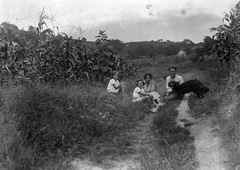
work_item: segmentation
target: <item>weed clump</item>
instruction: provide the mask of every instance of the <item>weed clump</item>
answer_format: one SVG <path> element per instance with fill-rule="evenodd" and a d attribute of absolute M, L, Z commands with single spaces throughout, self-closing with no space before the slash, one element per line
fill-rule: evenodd
<path fill-rule="evenodd" d="M 17 130 L 19 131 L 24 142 L 28 145 L 35 148 L 36 151 L 40 153 L 51 152 L 55 151 L 58 149 L 65 151 L 74 145 L 78 145 L 79 149 L 84 149 L 84 146 L 91 143 L 91 138 L 99 136 L 107 130 L 108 126 L 103 126 L 97 118 L 92 115 L 88 114 L 89 110 L 85 107 L 82 100 L 73 101 L 65 94 L 54 93 L 46 89 L 33 88 L 31 89 L 27 89 L 24 91 L 24 95 L 19 96 L 14 100 L 16 100 L 16 104 L 14 108 L 14 113 L 16 114 L 17 126 Z"/>

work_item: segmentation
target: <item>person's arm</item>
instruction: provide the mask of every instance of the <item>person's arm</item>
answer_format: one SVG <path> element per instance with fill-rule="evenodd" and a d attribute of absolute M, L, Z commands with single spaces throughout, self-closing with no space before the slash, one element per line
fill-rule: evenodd
<path fill-rule="evenodd" d="M 119 84 L 120 85 L 113 84 L 113 86 L 115 89 L 119 89 L 121 85 Z"/>
<path fill-rule="evenodd" d="M 167 77 L 166 80 L 166 92 L 168 93 L 172 92 L 172 88 L 170 86 L 169 88 L 170 77 Z"/>
<path fill-rule="evenodd" d="M 153 96 L 151 94 L 142 92 L 138 92 L 140 95 L 145 96 Z"/>
<path fill-rule="evenodd" d="M 168 76 L 166 79 L 166 90 L 168 90 L 170 88 L 172 87 L 169 87 L 170 78 Z"/>
<path fill-rule="evenodd" d="M 185 83 L 184 82 L 184 81 L 182 77 L 183 76 L 179 76 L 179 84 Z"/>
<path fill-rule="evenodd" d="M 147 93 L 143 90 L 144 91 L 139 91 L 138 93 L 143 96 L 153 96 L 151 94 Z"/>
<path fill-rule="evenodd" d="M 117 86 L 116 83 L 117 81 L 115 79 L 115 83 L 112 84 L 115 89 L 119 89 L 124 83 L 125 82 L 119 83 Z"/>

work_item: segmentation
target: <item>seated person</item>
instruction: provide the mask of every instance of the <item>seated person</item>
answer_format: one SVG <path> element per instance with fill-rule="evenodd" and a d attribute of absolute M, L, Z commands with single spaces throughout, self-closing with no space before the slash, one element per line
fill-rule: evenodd
<path fill-rule="evenodd" d="M 119 83 L 118 76 L 119 78 L 119 74 L 118 72 L 114 72 L 114 73 L 111 79 L 108 84 L 107 89 L 107 91 L 115 94 L 120 93 L 122 90 L 122 92 L 125 96 L 127 93 L 127 88 L 125 84 L 125 82 L 123 82 Z"/>
<path fill-rule="evenodd" d="M 137 87 L 134 89 L 133 94 L 133 102 L 146 101 L 148 102 L 148 107 L 149 107 L 151 112 L 156 112 L 158 109 L 158 107 L 156 107 L 153 100 L 153 96 L 150 94 L 145 92 L 144 87 L 143 89 L 144 83 L 145 82 L 141 79 L 139 80 L 137 80 L 137 85 L 136 83 Z"/>
<path fill-rule="evenodd" d="M 166 96 L 163 98 L 167 100 L 174 99 L 177 97 L 177 94 L 173 91 L 171 87 L 169 87 L 169 82 L 170 82 L 174 81 L 180 83 L 178 84 L 182 84 L 184 81 L 182 77 L 182 76 L 176 74 L 177 68 L 175 67 L 171 67 L 169 68 L 170 74 L 166 79 Z"/>
<path fill-rule="evenodd" d="M 148 93 L 152 95 L 155 103 L 157 105 L 162 106 L 163 104 L 161 100 L 160 95 L 156 92 L 156 88 L 155 83 L 152 78 L 153 78 L 151 73 L 146 73 L 144 76 L 144 83 L 145 83 L 143 87 L 146 93 Z"/>

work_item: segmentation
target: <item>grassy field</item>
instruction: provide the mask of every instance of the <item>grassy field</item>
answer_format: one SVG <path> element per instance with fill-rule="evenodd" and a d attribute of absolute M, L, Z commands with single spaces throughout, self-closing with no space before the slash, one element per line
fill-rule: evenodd
<path fill-rule="evenodd" d="M 144 105 L 140 105 L 129 102 L 130 97 L 123 102 L 121 96 L 114 97 L 106 93 L 103 88 L 79 87 L 63 87 L 65 88 L 56 87 L 40 86 L 29 89 L 22 87 L 17 87 L 1 90 L 2 98 L 1 121 L 1 169 L 29 169 L 40 166 L 53 158 L 57 155 L 63 158 L 86 154 L 93 155 L 93 160 L 96 156 L 95 152 L 101 155 L 99 159 L 112 153 L 120 155 L 125 153 L 124 145 L 125 137 L 124 131 L 132 128 L 138 120 L 144 118 Z"/>
<path fill-rule="evenodd" d="M 147 60 L 145 65 L 141 61 L 141 68 L 135 80 L 127 80 L 128 96 L 123 99 L 122 96 L 113 96 L 106 93 L 106 87 L 98 86 L 91 87 L 86 85 L 65 87 L 40 85 L 32 88 L 18 87 L 12 87 L 0 89 L 1 97 L 1 110 L 0 114 L 1 118 L 0 126 L 1 130 L 0 143 L 0 168 L 9 170 L 22 169 L 26 170 L 31 169 L 66 169 L 68 162 L 75 158 L 88 158 L 92 161 L 99 163 L 106 159 L 132 154 L 132 151 L 127 146 L 132 144 L 133 140 L 127 132 L 135 128 L 137 123 L 145 118 L 148 114 L 148 110 L 146 105 L 131 102 L 132 96 L 132 92 L 135 87 L 136 79 L 142 78 L 145 73 L 150 72 L 157 84 L 157 91 L 163 96 L 165 89 L 165 79 L 168 74 L 168 67 L 173 65 L 178 67 L 178 73 L 184 77 L 185 81 L 197 78 L 204 84 L 209 87 L 212 92 L 207 95 L 204 99 L 198 100 L 194 96 L 190 98 L 190 108 L 193 110 L 192 115 L 197 117 L 209 114 L 217 114 L 219 110 L 219 97 L 224 85 L 224 81 L 227 76 L 216 69 L 215 61 L 206 61 L 197 66 L 186 60 L 182 61 L 176 59 L 174 63 Z M 148 155 L 143 153 L 142 162 L 142 166 L 146 169 L 162 168 L 169 169 L 193 169 L 197 164 L 194 158 L 194 148 L 192 144 L 193 139 L 189 135 L 188 130 L 176 126 L 175 121 L 177 114 L 176 108 L 180 101 L 175 101 L 167 102 L 154 117 L 152 124 L 152 132 L 157 140 L 156 151 L 160 161 L 159 167 L 153 167 L 152 160 Z M 224 128 L 230 125 L 227 123 L 223 123 Z"/>

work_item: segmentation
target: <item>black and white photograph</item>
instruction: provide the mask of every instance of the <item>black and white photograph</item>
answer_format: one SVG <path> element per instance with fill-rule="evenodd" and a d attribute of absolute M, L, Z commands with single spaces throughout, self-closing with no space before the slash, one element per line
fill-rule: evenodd
<path fill-rule="evenodd" d="M 240 26 L 240 0 L 0 0 L 0 170 L 240 170 Z"/>

